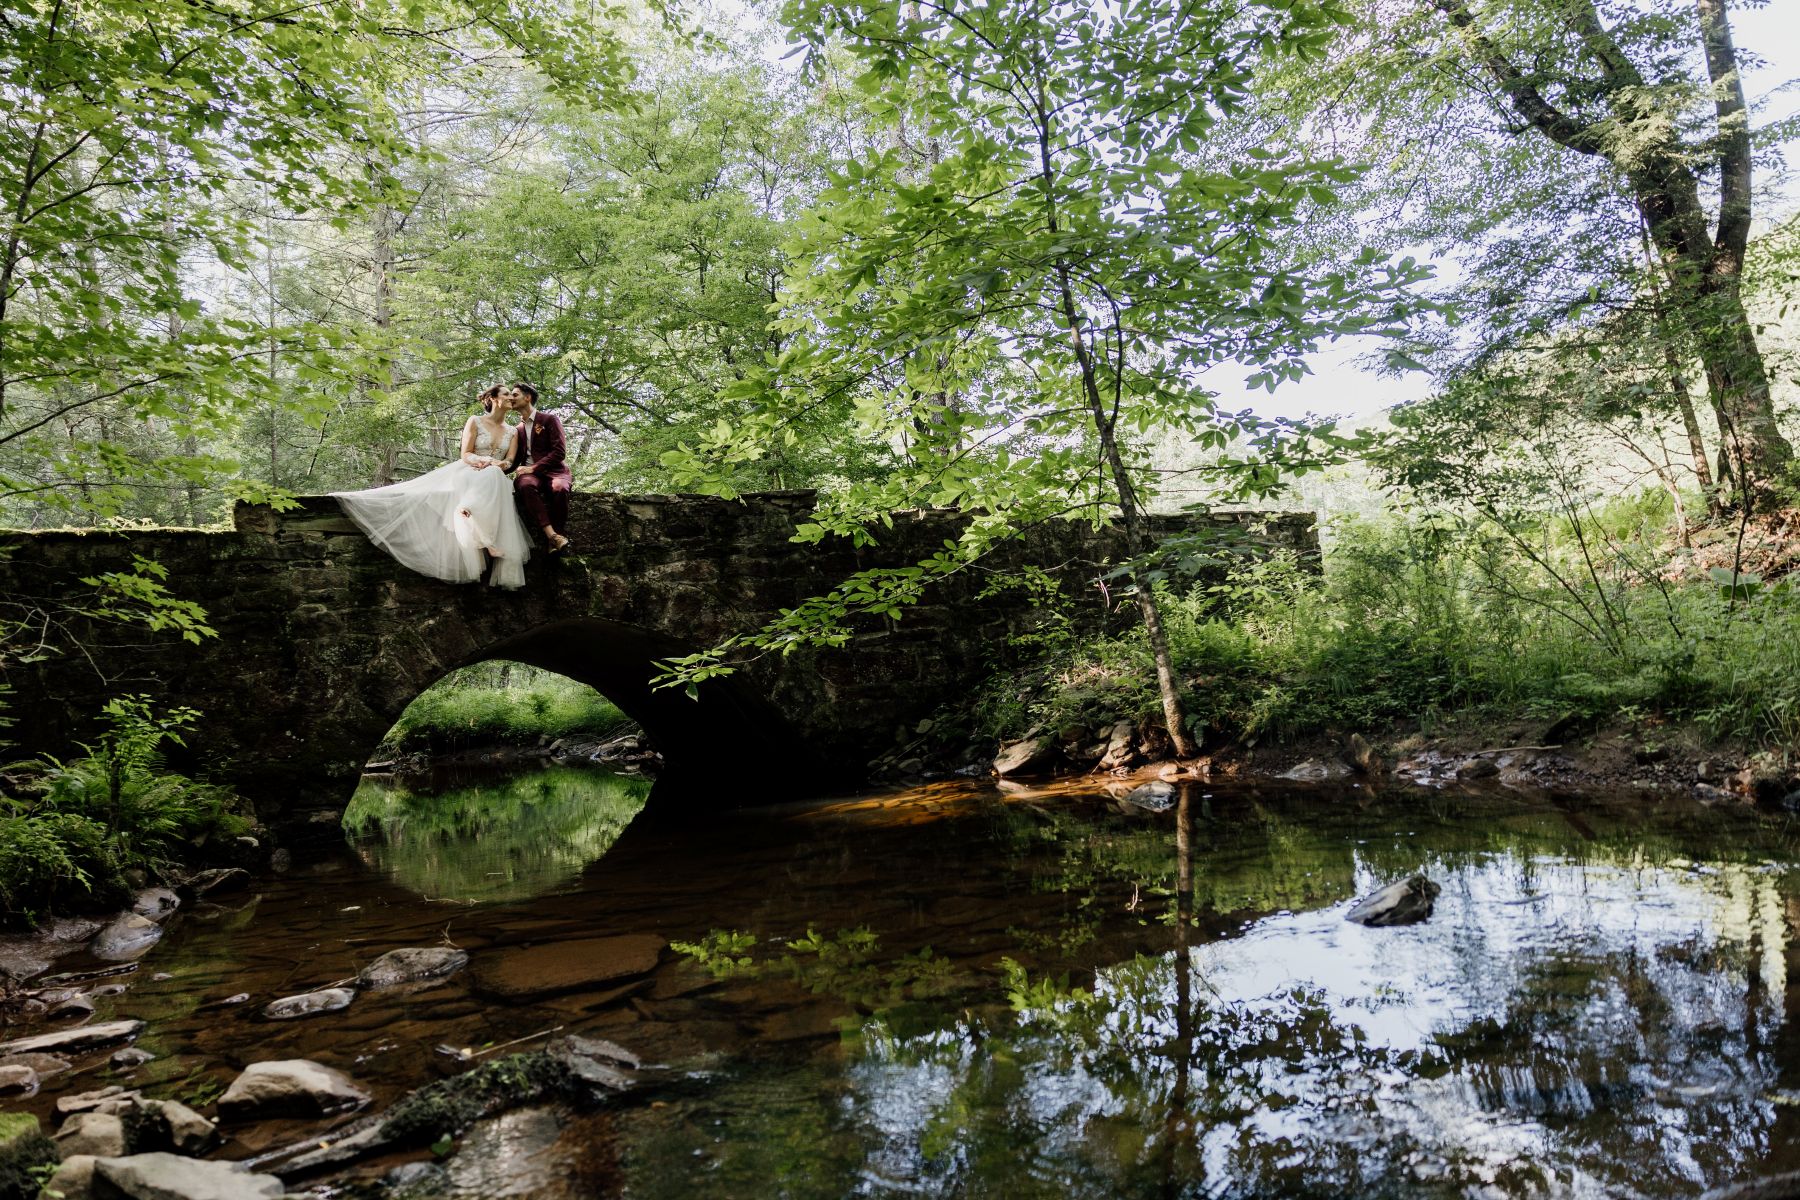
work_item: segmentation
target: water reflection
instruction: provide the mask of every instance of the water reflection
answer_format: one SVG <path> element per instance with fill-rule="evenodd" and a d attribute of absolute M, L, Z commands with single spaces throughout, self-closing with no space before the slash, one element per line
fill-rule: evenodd
<path fill-rule="evenodd" d="M 464 772 L 416 778 L 366 776 L 344 815 L 345 830 L 363 859 L 398 884 L 431 899 L 476 903 L 516 901 L 566 887 L 610 848 L 643 806 L 651 784 L 646 780 L 583 767 L 549 766 L 528 773 Z"/>
<path fill-rule="evenodd" d="M 751 1194 L 756 1177 L 788 1179 L 784 1195 L 1153 1196 L 1692 1196 L 1718 1183 L 1795 1166 L 1794 1131 L 1777 1094 L 1800 1080 L 1786 1000 L 1791 878 L 1762 855 L 1787 852 L 1786 829 L 1740 814 L 1711 818 L 1683 809 L 1572 814 L 1552 805 L 1444 801 L 1426 814 L 1374 807 L 1321 810 L 1289 798 L 1213 804 L 1191 792 L 1162 823 L 1124 822 L 1089 805 L 1016 803 L 988 811 L 993 840 L 1042 894 L 1060 893 L 1069 903 L 1049 910 L 1062 933 L 1031 930 L 1035 969 L 1005 957 L 984 990 L 935 1007 L 869 1012 L 844 1057 L 723 1084 L 701 1123 L 643 1117 L 634 1138 L 632 1194 L 665 1195 L 706 1178 L 719 1194 Z M 1444 887 L 1435 916 L 1421 927 L 1371 930 L 1342 920 L 1352 898 L 1421 867 Z M 1161 947 L 1113 958 L 1123 908 L 1142 929 L 1166 925 Z"/>

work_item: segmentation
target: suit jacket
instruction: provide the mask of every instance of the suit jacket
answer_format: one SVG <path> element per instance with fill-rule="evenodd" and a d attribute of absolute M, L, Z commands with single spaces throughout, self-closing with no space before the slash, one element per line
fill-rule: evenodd
<path fill-rule="evenodd" d="M 562 423 L 556 414 L 537 409 L 529 422 L 522 422 L 522 454 L 529 457 L 530 465 L 519 468 L 520 473 L 536 474 L 548 478 L 569 473 L 569 469 L 565 463 L 566 443 Z"/>

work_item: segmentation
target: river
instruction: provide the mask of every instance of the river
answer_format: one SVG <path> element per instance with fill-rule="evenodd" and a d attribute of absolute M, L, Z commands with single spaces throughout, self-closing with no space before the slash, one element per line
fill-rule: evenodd
<path fill-rule="evenodd" d="M 1175 806 L 1144 811 L 1093 781 L 1034 789 L 971 780 L 759 811 L 718 811 L 717 796 L 665 794 L 638 780 L 567 766 L 411 783 L 368 779 L 348 814 L 345 851 L 176 918 L 120 994 L 99 999 L 99 1014 L 147 1020 L 139 1045 L 158 1056 L 130 1078 L 149 1093 L 203 1106 L 249 1061 L 304 1057 L 347 1071 L 381 1103 L 463 1067 L 453 1055 L 561 1029 L 612 1038 L 652 1063 L 646 1097 L 589 1114 L 531 1109 L 480 1129 L 427 1178 L 425 1195 L 845 1197 L 1695 1196 L 1711 1186 L 1800 1165 L 1800 990 L 1795 827 L 1785 818 L 1664 799 L 1190 785 Z M 341 1012 L 281 1023 L 258 1018 L 262 1002 L 344 979 L 385 949 L 446 944 L 471 952 L 471 970 L 414 995 L 364 993 Z M 1432 918 L 1405 928 L 1365 928 L 1342 919 L 1354 898 L 1418 871 L 1442 886 Z M 483 968 L 511 948 L 561 942 L 593 969 L 590 980 L 498 983 Z M 286 1121 L 241 1128 L 220 1154 L 241 1158 L 324 1127 Z M 651 961 L 608 973 L 606 946 L 651 946 Z M 98 1071 L 59 1090 L 113 1081 Z"/>

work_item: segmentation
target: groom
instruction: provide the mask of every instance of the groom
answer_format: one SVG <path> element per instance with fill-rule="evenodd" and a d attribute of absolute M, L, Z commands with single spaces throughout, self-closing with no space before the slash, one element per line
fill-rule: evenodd
<path fill-rule="evenodd" d="M 560 420 L 555 414 L 539 411 L 536 406 L 537 390 L 528 382 L 512 384 L 513 406 L 520 414 L 521 459 L 515 477 L 516 498 L 530 526 L 541 530 L 552 555 L 566 553 L 572 544 L 566 534 L 572 475 L 565 461 L 565 438 Z"/>

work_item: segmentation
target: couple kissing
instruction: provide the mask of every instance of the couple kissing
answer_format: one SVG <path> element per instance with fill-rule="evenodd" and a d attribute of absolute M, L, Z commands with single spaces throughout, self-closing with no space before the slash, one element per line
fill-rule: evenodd
<path fill-rule="evenodd" d="M 566 532 L 572 477 L 566 462 L 566 443 L 560 418 L 537 407 L 538 390 L 527 382 L 487 387 L 478 397 L 481 411 L 469 417 L 461 433 L 460 456 L 418 477 L 384 487 L 332 494 L 343 510 L 374 543 L 405 566 L 434 578 L 461 584 L 486 579 L 491 586 L 516 589 L 525 583 L 523 568 L 531 553 L 529 526 L 540 531 L 551 555 L 565 553 L 572 546 Z"/>

